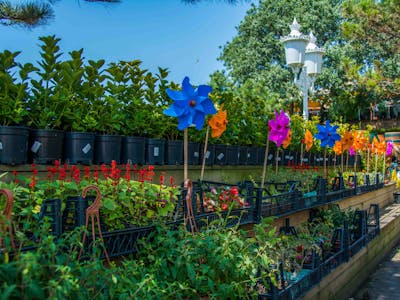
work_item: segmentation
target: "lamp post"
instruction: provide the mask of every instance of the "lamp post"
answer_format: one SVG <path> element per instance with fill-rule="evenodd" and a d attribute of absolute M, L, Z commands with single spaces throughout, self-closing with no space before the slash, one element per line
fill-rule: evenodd
<path fill-rule="evenodd" d="M 295 17 L 293 23 L 289 26 L 291 30 L 288 36 L 281 37 L 280 41 L 284 44 L 285 50 L 286 63 L 292 70 L 294 74 L 294 83 L 301 89 L 303 100 L 303 118 L 307 121 L 309 116 L 308 109 L 308 92 L 313 86 L 317 76 L 321 73 L 322 61 L 322 56 L 325 51 L 324 48 L 319 48 L 316 44 L 316 38 L 311 31 L 309 35 L 305 35 L 300 32 L 300 26 Z"/>

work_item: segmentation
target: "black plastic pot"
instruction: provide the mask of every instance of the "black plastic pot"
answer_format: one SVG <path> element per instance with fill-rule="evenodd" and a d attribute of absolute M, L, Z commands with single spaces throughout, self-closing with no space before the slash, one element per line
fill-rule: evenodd
<path fill-rule="evenodd" d="M 66 132 L 64 142 L 64 161 L 68 164 L 92 164 L 94 156 L 94 149 L 95 135 L 94 133 L 80 132 Z"/>
<path fill-rule="evenodd" d="M 238 165 L 239 155 L 239 146 L 233 146 L 227 145 L 226 148 L 226 153 L 227 157 L 226 162 L 227 165 Z"/>
<path fill-rule="evenodd" d="M 250 165 L 257 165 L 258 163 L 258 148 L 254 147 L 248 147 L 247 150 L 247 164 Z"/>
<path fill-rule="evenodd" d="M 165 151 L 166 154 L 165 159 L 165 163 L 168 165 L 182 165 L 183 163 L 183 141 L 177 140 L 175 141 L 168 141 L 166 142 Z"/>
<path fill-rule="evenodd" d="M 262 148 L 258 148 L 258 164 L 263 166 L 265 157 L 265 152 L 266 148 L 264 147 L 260 147 Z M 273 151 L 269 150 L 268 158 L 267 163 L 269 165 L 275 164 L 275 157 L 276 151 Z"/>
<path fill-rule="evenodd" d="M 238 155 L 238 164 L 241 165 L 245 165 L 247 164 L 248 156 L 248 147 L 244 146 L 239 146 Z"/>
<path fill-rule="evenodd" d="M 223 145 L 219 144 L 220 145 L 215 145 L 215 149 L 214 164 L 219 165 L 226 165 L 227 163 L 227 145 Z"/>
<path fill-rule="evenodd" d="M 214 164 L 215 150 L 215 145 L 211 144 L 208 144 L 207 146 L 207 150 L 205 154 L 206 159 L 205 162 L 206 165 L 212 165 Z M 204 152 L 204 144 L 201 144 L 200 147 L 200 162 L 198 163 L 202 164 L 203 160 Z"/>
<path fill-rule="evenodd" d="M 29 134 L 29 129 L 25 127 L 13 126 L 0 126 L 0 164 L 6 164 L 10 165 L 23 164 L 27 163 L 27 154 Z"/>
<path fill-rule="evenodd" d="M 120 164 L 121 158 L 121 154 L 122 136 L 116 135 L 96 135 L 95 140 L 94 163 L 97 164 L 110 164 L 114 160 L 118 164 Z"/>
<path fill-rule="evenodd" d="M 121 162 L 123 163 L 138 164 L 142 165 L 145 164 L 145 156 L 146 142 L 144 137 L 123 137 L 122 139 Z"/>
<path fill-rule="evenodd" d="M 156 165 L 163 165 L 165 160 L 164 161 L 165 153 L 165 140 L 163 139 L 156 139 L 150 138 L 146 140 L 146 162 L 147 164 Z"/>
<path fill-rule="evenodd" d="M 37 164 L 52 164 L 56 160 L 60 161 L 63 157 L 63 153 L 64 131 L 51 129 L 35 129 L 30 131 L 29 148 L 29 156 L 31 161 Z"/>
<path fill-rule="evenodd" d="M 188 164 L 191 165 L 197 165 L 202 162 L 200 162 L 200 147 L 199 143 L 188 142 Z"/>

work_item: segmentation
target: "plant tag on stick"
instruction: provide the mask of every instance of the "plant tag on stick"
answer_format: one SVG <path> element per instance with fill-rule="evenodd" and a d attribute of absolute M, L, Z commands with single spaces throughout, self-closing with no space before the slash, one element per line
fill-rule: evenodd
<path fill-rule="evenodd" d="M 36 141 L 35 141 L 32 146 L 31 149 L 31 150 L 33 153 L 37 153 L 42 144 L 40 142 Z"/>
<path fill-rule="evenodd" d="M 1 141 L 0 144 L 0 150 L 3 150 L 3 145 Z"/>
<path fill-rule="evenodd" d="M 86 144 L 85 147 L 82 148 L 82 152 L 85 154 L 86 154 L 91 150 L 91 146 L 88 142 L 87 146 Z"/>
<path fill-rule="evenodd" d="M 218 160 L 222 160 L 224 156 L 223 152 L 222 154 L 221 152 L 217 157 Z"/>
<path fill-rule="evenodd" d="M 154 147 L 153 154 L 156 158 L 157 157 L 159 156 L 159 147 Z"/>

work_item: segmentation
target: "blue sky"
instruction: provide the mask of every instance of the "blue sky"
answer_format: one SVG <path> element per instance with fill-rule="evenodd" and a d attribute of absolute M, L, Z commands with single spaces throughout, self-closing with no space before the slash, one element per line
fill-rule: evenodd
<path fill-rule="evenodd" d="M 193 84 L 200 84 L 208 82 L 210 74 L 214 71 L 222 68 L 222 63 L 217 60 L 222 46 L 236 34 L 236 27 L 244 17 L 250 6 L 250 2 L 245 2 L 235 5 L 230 5 L 219 2 L 208 1 L 195 5 L 182 4 L 180 0 L 124 0 L 118 4 L 109 4 L 89 3 L 77 0 L 63 0 L 55 3 L 55 19 L 47 25 L 28 30 L 14 27 L 0 27 L 0 50 L 23 51 L 17 59 L 20 62 L 31 62 L 39 60 L 39 42 L 38 37 L 48 35 L 55 35 L 61 39 L 60 45 L 63 52 L 67 53 L 72 50 L 84 49 L 84 58 L 96 60 L 103 58 L 108 62 L 139 59 L 143 62 L 142 66 L 152 71 L 156 71 L 158 66 L 170 69 L 170 79 L 180 83 L 185 75 L 190 77 Z"/>

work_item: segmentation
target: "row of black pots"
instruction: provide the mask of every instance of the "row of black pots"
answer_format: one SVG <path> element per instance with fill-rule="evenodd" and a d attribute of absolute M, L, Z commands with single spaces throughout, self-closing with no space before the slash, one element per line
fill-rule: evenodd
<path fill-rule="evenodd" d="M 156 139 L 140 137 L 129 137 L 113 135 L 97 135 L 93 133 L 77 132 L 65 132 L 57 130 L 31 130 L 25 127 L 0 126 L 0 164 L 7 164 L 12 165 L 33 162 L 39 164 L 52 164 L 54 160 L 61 160 L 69 164 L 110 164 L 113 159 L 119 164 L 121 163 L 167 165 L 183 165 L 183 141 L 166 141 L 162 139 Z M 262 165 L 265 157 L 265 148 L 209 144 L 205 156 L 205 164 L 210 165 Z M 276 160 L 276 151 L 270 152 L 267 157 L 268 164 L 291 165 L 300 165 L 300 153 L 292 151 L 280 151 Z M 188 164 L 197 165 L 202 163 L 204 150 L 204 145 L 197 143 L 188 143 Z M 323 155 L 306 153 L 303 156 L 303 163 L 314 166 L 324 166 L 324 160 Z M 341 157 L 328 156 L 327 165 L 340 164 Z M 355 157 L 349 157 L 348 165 L 352 165 Z"/>

